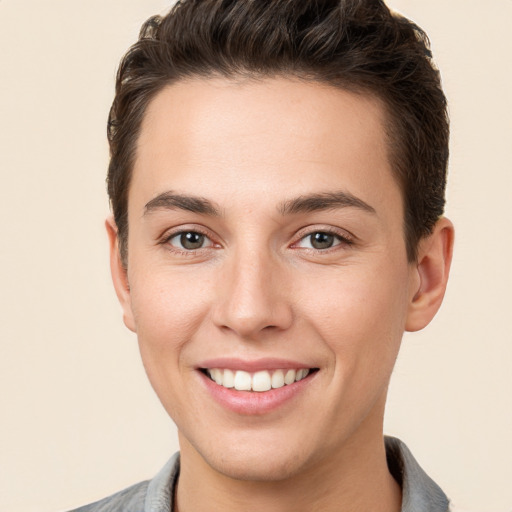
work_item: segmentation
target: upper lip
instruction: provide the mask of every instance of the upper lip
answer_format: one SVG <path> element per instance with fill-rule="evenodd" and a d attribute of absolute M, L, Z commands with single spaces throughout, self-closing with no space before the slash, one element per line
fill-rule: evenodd
<path fill-rule="evenodd" d="M 240 370 L 252 373 L 254 372 L 266 370 L 289 369 L 309 369 L 315 367 L 301 362 L 286 359 L 272 358 L 264 358 L 252 360 L 247 360 L 236 358 L 223 358 L 216 358 L 203 361 L 196 367 L 199 369 L 210 369 L 217 368 L 221 369 Z"/>

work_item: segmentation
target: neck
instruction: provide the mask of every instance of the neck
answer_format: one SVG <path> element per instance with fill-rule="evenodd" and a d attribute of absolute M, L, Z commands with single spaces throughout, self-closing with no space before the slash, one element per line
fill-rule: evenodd
<path fill-rule="evenodd" d="M 231 478 L 217 471 L 207 464 L 200 454 L 190 445 L 186 439 L 180 438 L 181 452 L 181 466 L 175 510 L 181 512 L 191 512 L 199 510 L 207 510 L 211 512 L 227 512 L 243 510 L 247 512 L 287 512 L 291 510 L 295 512 L 308 512 L 312 510 L 358 512 L 362 510 L 379 510 L 383 512 L 399 512 L 401 507 L 401 489 L 388 471 L 382 431 L 380 436 L 373 436 L 372 441 L 365 439 L 363 443 L 356 439 L 351 439 L 344 444 L 342 452 L 313 464 L 300 473 L 286 479 L 277 481 L 246 481 Z"/>

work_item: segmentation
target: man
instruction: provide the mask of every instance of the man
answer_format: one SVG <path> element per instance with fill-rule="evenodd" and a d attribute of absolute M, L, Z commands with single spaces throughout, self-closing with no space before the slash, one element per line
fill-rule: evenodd
<path fill-rule="evenodd" d="M 121 64 L 109 124 L 111 155 L 108 185 L 114 216 L 107 221 L 113 278 L 127 327 L 137 333 L 143 362 L 154 389 L 179 431 L 180 450 L 156 477 L 79 511 L 169 512 L 216 511 L 447 511 L 449 502 L 440 488 L 424 473 L 401 441 L 383 437 L 383 417 L 388 384 L 404 330 L 417 331 L 429 323 L 441 304 L 447 282 L 453 243 L 453 226 L 443 215 L 448 145 L 446 102 L 425 36 L 417 26 L 391 13 L 380 0 L 200 0 L 183 0 L 167 16 L 151 18 Z"/>

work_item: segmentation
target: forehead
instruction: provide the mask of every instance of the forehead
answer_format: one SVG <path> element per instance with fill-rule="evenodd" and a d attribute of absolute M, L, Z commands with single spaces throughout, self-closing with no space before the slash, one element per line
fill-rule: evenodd
<path fill-rule="evenodd" d="M 369 95 L 357 94 L 315 82 L 308 82 L 285 78 L 272 78 L 257 80 L 232 80 L 216 78 L 181 81 L 164 88 L 150 103 L 145 114 L 138 143 L 129 201 L 140 195 L 148 200 L 167 189 L 193 189 L 196 194 L 207 196 L 209 191 L 218 191 L 219 180 L 232 185 L 238 196 L 246 194 L 248 198 L 271 185 L 273 189 L 297 195 L 312 187 L 318 189 L 346 188 L 360 196 L 379 195 L 394 182 L 389 163 L 385 129 L 384 109 L 379 100 Z"/>

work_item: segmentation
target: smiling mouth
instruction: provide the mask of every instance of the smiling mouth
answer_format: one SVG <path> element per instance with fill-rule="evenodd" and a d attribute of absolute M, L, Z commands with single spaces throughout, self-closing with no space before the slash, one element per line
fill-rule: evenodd
<path fill-rule="evenodd" d="M 282 369 L 278 369 L 269 371 L 265 370 L 259 371 L 252 373 L 241 370 L 237 370 L 213 368 L 205 368 L 200 370 L 217 384 L 225 388 L 241 391 L 263 392 L 288 386 L 304 379 L 318 370 L 318 368 Z"/>

